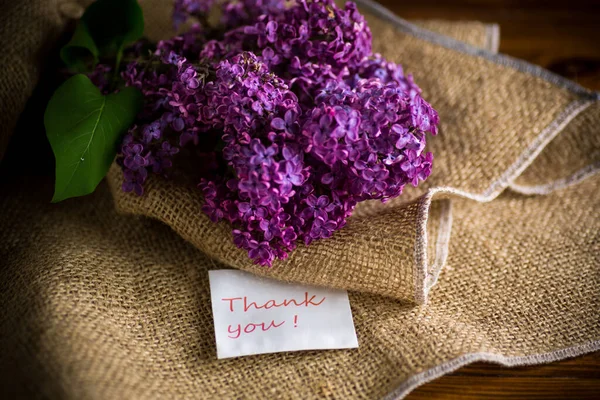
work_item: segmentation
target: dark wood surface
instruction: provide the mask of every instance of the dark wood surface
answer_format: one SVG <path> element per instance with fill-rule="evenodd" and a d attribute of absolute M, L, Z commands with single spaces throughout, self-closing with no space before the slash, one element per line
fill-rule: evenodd
<path fill-rule="evenodd" d="M 538 0 L 422 0 L 415 1 L 380 0 L 381 3 L 405 19 L 475 20 L 498 23 L 500 27 L 500 51 L 542 66 L 576 81 L 583 86 L 600 91 L 600 0 L 572 0 L 568 1 Z M 412 400 L 425 399 L 600 399 L 600 352 L 581 357 L 539 366 L 508 368 L 486 363 L 476 363 L 433 381 L 413 391 L 407 398 Z"/>
<path fill-rule="evenodd" d="M 590 89 L 600 90 L 600 0 L 419 0 L 409 1 L 399 0 L 378 0 L 386 7 L 406 19 L 478 20 L 484 22 L 500 24 L 500 52 L 537 64 L 569 78 Z"/>
<path fill-rule="evenodd" d="M 447 399 L 518 399 L 522 400 L 533 399 L 574 399 L 583 400 L 600 399 L 600 352 L 587 355 L 554 363 L 535 366 L 510 368 L 500 366 L 493 364 L 475 363 L 460 369 L 454 373 L 440 378 L 418 388 L 407 396 L 406 400 Z"/>

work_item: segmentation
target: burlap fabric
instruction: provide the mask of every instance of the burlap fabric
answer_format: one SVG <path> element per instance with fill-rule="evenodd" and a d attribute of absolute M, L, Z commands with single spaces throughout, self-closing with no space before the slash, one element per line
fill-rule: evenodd
<path fill-rule="evenodd" d="M 423 88 L 426 97 L 438 109 L 442 123 L 439 136 L 429 141 L 429 147 L 435 156 L 433 175 L 417 189 L 408 188 L 406 194 L 384 207 L 379 201 L 360 205 L 347 227 L 336 234 L 334 240 L 317 242 L 307 248 L 301 246 L 284 261 L 276 261 L 270 270 L 252 264 L 245 252 L 236 248 L 231 239 L 231 228 L 224 224 L 215 225 L 200 210 L 201 194 L 194 186 L 154 179 L 148 184 L 145 196 L 139 197 L 121 192 L 121 173 L 116 164 L 109 175 L 109 183 L 115 197 L 117 208 L 123 212 L 149 216 L 164 222 L 206 254 L 224 264 L 279 279 L 367 292 L 422 303 L 444 260 L 445 251 L 447 231 L 442 231 L 439 246 L 430 249 L 440 257 L 430 259 L 429 243 L 438 243 L 438 237 L 429 235 L 442 222 L 428 217 L 431 200 L 439 192 L 451 193 L 477 201 L 490 201 L 515 181 L 552 139 L 563 129 L 580 132 L 562 135 L 560 141 L 570 140 L 583 149 L 576 155 L 561 143 L 557 144 L 564 168 L 552 161 L 556 156 L 551 148 L 543 158 L 554 165 L 553 173 L 544 173 L 548 166 L 541 161 L 537 164 L 541 174 L 532 169 L 523 180 L 527 185 L 539 186 L 562 179 L 574 180 L 573 176 L 585 168 L 598 169 L 593 160 L 599 160 L 597 135 L 588 135 L 599 110 L 589 105 L 597 102 L 596 95 L 532 66 L 484 51 L 482 47 L 498 46 L 495 33 L 483 24 L 455 24 L 428 22 L 428 28 L 446 31 L 463 41 L 439 35 L 407 23 L 366 2 L 361 2 L 373 33 L 374 49 L 389 59 L 401 62 Z M 165 35 L 165 28 L 157 25 L 152 30 L 154 36 Z M 585 121 L 569 124 L 578 113 L 582 113 Z M 581 141 L 581 136 L 594 138 Z"/>
<path fill-rule="evenodd" d="M 193 188 L 153 179 L 146 197 L 123 196 L 117 189 L 120 174 L 113 168 L 107 185 L 101 185 L 93 196 L 49 205 L 51 185 L 37 180 L 4 181 L 1 186 L 0 247 L 0 371 L 2 391 L 11 397 L 100 398 L 399 398 L 421 383 L 473 361 L 486 360 L 510 365 L 545 362 L 600 349 L 600 210 L 598 166 L 600 108 L 595 95 L 537 69 L 397 20 L 368 6 L 377 49 L 389 58 L 401 60 L 442 114 L 442 133 L 429 144 L 436 155 L 435 170 L 426 187 L 408 191 L 404 197 L 384 207 L 376 203 L 363 205 L 346 229 L 331 240 L 297 250 L 291 261 L 268 270 L 251 267 L 231 245 L 226 226 L 207 224 L 199 209 L 200 199 Z M 360 345 L 359 349 L 272 354 L 225 360 L 216 360 L 207 270 L 233 266 L 276 277 L 352 289 L 350 299 Z M 455 35 L 478 46 L 493 46 L 494 30 L 480 24 L 459 25 L 432 23 L 427 27 Z M 119 210 L 140 215 L 122 215 Z"/>
<path fill-rule="evenodd" d="M 44 2 L 39 0 L 33 7 L 31 2 L 21 1 L 4 1 L 1 6 L 0 43 L 0 69 L 2 76 L 0 83 L 0 145 L 0 158 L 1 160 L 18 119 L 40 76 L 40 68 L 52 45 L 56 41 L 68 20 L 55 1 Z"/>

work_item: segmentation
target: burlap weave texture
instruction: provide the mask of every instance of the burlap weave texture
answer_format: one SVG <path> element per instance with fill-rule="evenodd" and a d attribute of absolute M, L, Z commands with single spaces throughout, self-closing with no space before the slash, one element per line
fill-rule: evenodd
<path fill-rule="evenodd" d="M 360 345 L 359 349 L 270 354 L 225 360 L 216 360 L 207 270 L 222 267 L 158 221 L 117 214 L 105 184 L 91 197 L 54 205 L 46 204 L 30 187 L 40 188 L 38 181 L 3 185 L 0 256 L 4 264 L 0 274 L 1 334 L 0 373 L 5 398 L 103 399 L 112 398 L 145 399 L 221 398 L 225 399 L 400 398 L 417 385 L 475 360 L 485 360 L 509 364 L 547 362 L 600 348 L 599 306 L 600 202 L 597 195 L 600 179 L 596 175 L 572 187 L 539 198 L 507 192 L 488 205 L 465 200 L 452 202 L 454 221 L 447 265 L 430 294 L 427 305 L 418 306 L 369 293 L 351 292 L 350 300 Z"/>
<path fill-rule="evenodd" d="M 195 188 L 153 178 L 144 198 L 119 192 L 119 171 L 115 168 L 93 196 L 54 205 L 46 204 L 51 187 L 37 180 L 2 183 L 0 201 L 0 388 L 11 398 L 104 399 L 257 398 L 395 398 L 405 396 L 412 388 L 469 362 L 487 360 L 511 365 L 549 361 L 600 349 L 600 211 L 598 161 L 600 108 L 595 95 L 526 66 L 427 32 L 366 7 L 378 52 L 405 65 L 442 115 L 442 133 L 429 143 L 436 156 L 434 174 L 425 186 L 411 190 L 384 207 L 379 203 L 363 204 L 345 229 L 332 239 L 296 251 L 290 260 L 269 270 L 249 264 L 245 254 L 234 248 L 227 225 L 212 225 L 200 211 L 201 198 Z M 273 354 L 226 360 L 216 360 L 207 270 L 232 266 L 285 279 L 351 289 L 350 298 L 360 349 Z M 426 22 L 427 27 L 482 48 L 495 45 L 487 25 Z"/>
<path fill-rule="evenodd" d="M 123 212 L 149 216 L 163 221 L 205 253 L 224 264 L 279 279 L 373 293 L 419 303 L 425 302 L 430 281 L 436 281 L 438 269 L 429 262 L 428 243 L 439 241 L 437 237 L 428 237 L 427 222 L 433 230 L 441 222 L 428 218 L 430 203 L 441 191 L 479 201 L 489 201 L 495 198 L 529 167 L 536 164 L 524 179 L 535 174 L 535 168 L 545 170 L 544 160 L 560 157 L 565 168 L 552 168 L 556 172 L 536 176 L 530 185 L 539 186 L 546 180 L 570 179 L 584 167 L 588 174 L 598 169 L 594 160 L 599 160 L 597 139 L 580 140 L 594 129 L 594 119 L 600 118 L 600 109 L 593 93 L 556 84 L 544 73 L 533 72 L 505 61 L 457 52 L 455 40 L 437 35 L 439 44 L 426 37 L 434 34 L 381 13 L 366 2 L 359 2 L 372 30 L 374 50 L 389 59 L 403 64 L 405 71 L 413 74 L 427 98 L 440 113 L 440 135 L 429 140 L 428 146 L 435 156 L 432 176 L 417 189 L 407 188 L 406 193 L 385 206 L 378 202 L 369 202 L 358 206 L 347 227 L 335 234 L 334 240 L 314 243 L 308 248 L 301 246 L 284 261 L 276 261 L 270 270 L 253 264 L 244 252 L 233 245 L 229 226 L 224 224 L 214 225 L 200 210 L 202 199 L 196 187 L 152 178 L 143 198 L 121 192 L 121 173 L 115 164 L 108 178 L 118 209 Z M 445 30 L 463 40 L 469 40 L 473 46 L 492 45 L 486 25 L 472 23 L 460 26 L 437 22 L 427 22 L 429 29 Z M 551 148 L 534 164 L 537 155 L 557 136 L 562 140 L 579 144 L 580 152 L 565 152 L 562 143 Z M 446 250 L 434 246 L 430 249 L 440 254 L 437 264 L 442 263 Z M 446 246 L 445 233 L 439 246 Z M 566 127 L 565 135 L 558 134 Z M 579 113 L 582 117 L 572 121 Z"/>

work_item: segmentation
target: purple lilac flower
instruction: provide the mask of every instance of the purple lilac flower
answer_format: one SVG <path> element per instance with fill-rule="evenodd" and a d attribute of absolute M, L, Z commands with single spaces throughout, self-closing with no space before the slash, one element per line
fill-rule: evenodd
<path fill-rule="evenodd" d="M 332 0 L 300 0 L 291 4 L 285 0 L 176 0 L 173 16 L 176 27 L 191 18 L 199 21 L 186 32 L 157 44 L 150 55 L 134 50 L 135 60 L 120 72 L 125 84 L 140 89 L 145 97 L 144 108 L 121 144 L 118 161 L 124 172 L 123 190 L 141 195 L 149 172 L 167 176 L 184 154 L 192 158 L 204 197 L 202 211 L 214 222 L 225 221 L 232 226 L 233 242 L 258 264 L 270 266 L 276 258 L 285 258 L 298 244 L 331 237 L 335 231 L 343 228 L 358 202 L 370 199 L 388 200 L 401 194 L 406 183 L 416 185 L 430 175 L 433 157 L 425 151 L 427 133 L 436 135 L 439 118 L 435 110 L 423 99 L 421 90 L 400 66 L 372 53 L 370 30 L 353 2 L 339 9 Z M 108 90 L 108 66 L 100 65 L 89 77 L 104 91 Z M 215 28 L 207 25 L 207 12 L 218 4 L 222 10 L 221 24 Z"/>
<path fill-rule="evenodd" d="M 318 216 L 313 222 L 310 232 L 309 236 L 306 237 L 305 240 L 308 244 L 311 240 L 331 237 L 333 233 L 337 226 L 336 222 L 331 220 L 326 220 Z"/>

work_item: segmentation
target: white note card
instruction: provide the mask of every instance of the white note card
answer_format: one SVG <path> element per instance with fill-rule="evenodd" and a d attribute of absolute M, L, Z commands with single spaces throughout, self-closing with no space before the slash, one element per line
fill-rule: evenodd
<path fill-rule="evenodd" d="M 337 290 L 303 285 L 291 284 L 262 277 L 238 270 L 211 270 L 209 274 L 211 297 L 218 359 L 257 354 L 304 350 L 357 348 L 358 344 L 347 292 L 343 290 Z"/>

